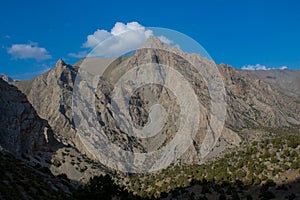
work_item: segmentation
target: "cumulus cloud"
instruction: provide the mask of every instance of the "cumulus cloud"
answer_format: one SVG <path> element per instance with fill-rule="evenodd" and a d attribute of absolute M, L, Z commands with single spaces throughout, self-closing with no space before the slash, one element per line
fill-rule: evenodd
<path fill-rule="evenodd" d="M 39 61 L 42 60 L 50 59 L 51 57 L 51 56 L 45 48 L 40 47 L 39 48 L 37 43 L 31 43 L 27 44 L 14 44 L 6 51 L 15 59 L 34 59 Z"/>
<path fill-rule="evenodd" d="M 285 70 L 289 68 L 287 66 L 283 66 L 279 68 L 282 70 Z"/>
<path fill-rule="evenodd" d="M 88 51 L 82 51 L 78 53 L 69 53 L 68 56 L 75 58 L 83 58 L 88 56 Z"/>
<path fill-rule="evenodd" d="M 244 70 L 268 70 L 268 69 L 265 65 L 257 64 L 255 65 L 246 65 L 241 68 Z"/>
<path fill-rule="evenodd" d="M 160 41 L 169 45 L 173 43 L 173 41 L 168 39 L 167 37 L 163 36 L 159 36 L 157 37 L 161 40 Z"/>
<path fill-rule="evenodd" d="M 121 55 L 134 50 L 141 46 L 149 37 L 153 35 L 153 31 L 148 29 L 141 25 L 137 22 L 132 22 L 125 24 L 118 21 L 110 31 L 104 30 L 99 30 L 99 29 L 92 34 L 87 36 L 87 40 L 83 43 L 82 47 L 87 49 L 92 50 L 87 56 L 87 50 L 76 53 L 69 53 L 69 56 L 78 58 L 83 57 L 90 56 L 109 57 L 113 57 Z M 164 36 L 159 36 L 159 39 L 163 42 L 170 44 L 173 42 Z"/>
<path fill-rule="evenodd" d="M 268 70 L 277 69 L 284 70 L 289 68 L 287 66 L 283 66 L 279 68 L 275 68 L 264 66 L 266 65 L 257 64 L 255 65 L 246 65 L 242 67 L 242 70 Z"/>

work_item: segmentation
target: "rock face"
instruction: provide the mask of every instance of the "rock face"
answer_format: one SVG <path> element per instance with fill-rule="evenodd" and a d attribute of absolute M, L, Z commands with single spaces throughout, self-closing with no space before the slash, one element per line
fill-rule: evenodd
<path fill-rule="evenodd" d="M 29 80 L 23 81 L 17 81 L 13 83 L 15 85 L 26 95 L 28 99 L 32 104 L 40 117 L 47 120 L 49 124 L 62 144 L 74 146 L 83 151 L 81 143 L 79 139 L 72 121 L 72 98 L 73 84 L 77 73 L 77 69 L 65 63 L 60 58 L 57 62 L 55 67 L 51 70 L 39 76 Z"/>
<path fill-rule="evenodd" d="M 201 75 L 186 61 L 180 55 L 186 56 L 194 62 L 208 65 L 212 62 L 198 55 L 186 54 L 176 47 L 171 47 L 152 37 L 143 45 L 144 49 L 137 50 L 133 55 L 116 59 L 107 69 L 99 80 L 96 90 L 95 103 L 98 120 L 110 141 L 126 150 L 136 152 L 156 151 L 163 145 L 171 141 L 178 128 L 178 114 L 180 110 L 176 95 L 169 90 L 154 84 L 135 90 L 129 101 L 129 112 L 132 119 L 138 126 L 145 126 L 149 121 L 148 117 L 152 106 L 157 103 L 163 105 L 167 114 L 167 121 L 160 133 L 150 138 L 145 139 L 132 136 L 121 130 L 116 123 L 115 117 L 112 113 L 112 90 L 121 76 L 133 68 L 137 74 L 139 69 L 134 67 L 152 62 L 158 67 L 169 65 L 182 74 L 192 87 L 199 102 L 201 116 L 204 116 L 199 123 L 201 127 L 195 137 L 194 143 L 182 157 L 182 163 L 192 163 L 199 162 L 199 146 L 204 139 L 205 132 L 210 128 L 210 96 L 207 84 Z M 241 74 L 238 70 L 222 64 L 217 67 L 225 85 L 227 108 L 227 116 L 221 138 L 227 144 L 240 145 L 242 130 L 247 129 L 254 129 L 268 127 L 292 126 L 300 124 L 299 105 L 293 98 L 287 97 L 278 91 L 274 90 L 270 85 L 256 78 Z M 76 131 L 72 114 L 72 96 L 75 78 L 78 73 L 78 69 L 84 65 L 94 64 L 107 63 L 113 60 L 97 58 L 88 58 L 73 66 L 66 64 L 60 59 L 52 70 L 31 80 L 14 82 L 17 87 L 25 94 L 36 110 L 39 116 L 47 120 L 51 127 L 63 142 L 75 147 L 85 153 L 90 153 L 82 143 Z M 168 54 L 165 50 L 171 50 L 174 54 Z M 206 73 L 206 69 L 202 66 L 202 73 Z M 211 74 L 210 79 L 216 78 Z M 127 86 L 124 85 L 124 92 Z"/>
<path fill-rule="evenodd" d="M 237 131 L 246 128 L 273 127 L 273 128 L 285 126 L 295 125 L 299 124 L 300 120 L 299 116 L 300 112 L 299 105 L 295 100 L 274 89 L 268 84 L 261 80 L 251 76 L 241 74 L 238 70 L 221 63 L 219 68 L 224 77 L 227 93 L 228 103 L 226 124 L 232 129 Z"/>
<path fill-rule="evenodd" d="M 6 82 L 1 79 L 0 80 L 0 145 L 7 150 L 14 154 L 19 156 L 22 154 L 31 154 L 35 151 L 51 151 L 51 148 L 58 144 L 54 138 L 52 130 L 47 121 L 40 118 L 32 106 L 28 101 L 25 95 L 20 92 L 15 86 L 10 85 Z"/>

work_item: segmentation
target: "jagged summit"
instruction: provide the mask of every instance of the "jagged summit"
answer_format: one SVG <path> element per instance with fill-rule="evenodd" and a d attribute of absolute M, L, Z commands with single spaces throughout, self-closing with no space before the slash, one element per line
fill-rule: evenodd
<path fill-rule="evenodd" d="M 56 62 L 56 63 L 54 67 L 53 66 L 52 71 L 55 70 L 53 71 L 58 71 L 58 73 L 60 73 L 67 68 L 73 69 L 75 66 L 73 66 L 67 63 L 61 58 Z"/>
<path fill-rule="evenodd" d="M 167 44 L 162 42 L 159 38 L 154 36 L 150 36 L 143 44 L 141 47 L 142 48 L 165 48 L 170 46 L 168 45 Z"/>
<path fill-rule="evenodd" d="M 55 67 L 56 65 L 56 67 L 66 65 L 66 63 L 60 58 L 56 63 Z"/>
<path fill-rule="evenodd" d="M 46 73 L 47 75 L 48 76 L 52 78 L 56 77 L 55 79 L 59 80 L 63 82 L 67 82 L 72 85 L 72 81 L 74 81 L 75 77 L 76 72 L 77 74 L 77 68 L 65 62 L 61 59 L 59 59 L 56 63 L 56 64 L 50 71 Z M 65 77 L 71 77 L 71 79 L 67 78 Z"/>
<path fill-rule="evenodd" d="M 199 59 L 204 62 L 209 62 L 212 60 L 198 53 L 188 53 L 182 50 L 179 45 L 176 45 L 172 46 L 160 40 L 158 37 L 154 36 L 150 36 L 141 46 L 139 49 L 148 48 L 159 49 L 174 53 L 180 56 L 182 56 L 186 58 L 190 61 L 192 62 Z"/>
<path fill-rule="evenodd" d="M 180 49 L 178 45 L 174 46 L 170 46 L 170 45 L 166 43 L 161 41 L 158 37 L 154 36 L 150 36 L 141 46 L 139 49 L 148 48 L 160 49 L 168 51 L 171 51 L 175 53 L 181 55 L 186 53 L 184 52 Z"/>

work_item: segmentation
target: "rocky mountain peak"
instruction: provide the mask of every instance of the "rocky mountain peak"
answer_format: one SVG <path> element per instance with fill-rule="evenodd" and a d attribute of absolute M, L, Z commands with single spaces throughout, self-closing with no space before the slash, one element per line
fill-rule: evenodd
<path fill-rule="evenodd" d="M 61 59 L 60 59 L 56 62 L 56 66 L 54 67 L 60 67 L 66 65 L 66 63 Z"/>
<path fill-rule="evenodd" d="M 154 36 L 150 36 L 143 45 L 142 47 L 146 46 L 147 47 L 151 46 L 158 47 L 163 46 L 167 46 L 166 44 L 162 42 L 159 38 Z"/>
<path fill-rule="evenodd" d="M 159 49 L 174 53 L 181 56 L 187 56 L 195 58 L 199 58 L 199 55 L 197 54 L 188 54 L 183 51 L 182 50 L 178 45 L 172 46 L 171 46 L 168 44 L 161 41 L 158 37 L 154 36 L 150 36 L 146 41 L 140 48 L 140 49 L 147 48 Z"/>

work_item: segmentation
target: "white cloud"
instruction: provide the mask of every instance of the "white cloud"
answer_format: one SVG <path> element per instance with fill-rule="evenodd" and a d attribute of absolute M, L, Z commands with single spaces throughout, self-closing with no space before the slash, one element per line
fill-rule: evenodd
<path fill-rule="evenodd" d="M 28 59 L 30 58 L 38 60 L 38 61 L 43 60 L 50 59 L 51 57 L 51 56 L 45 48 L 40 47 L 39 48 L 37 43 L 31 43 L 27 44 L 14 44 L 6 51 L 15 59 Z"/>
<path fill-rule="evenodd" d="M 160 41 L 169 45 L 173 43 L 173 41 L 168 39 L 167 37 L 163 36 L 162 36 L 157 37 L 161 40 Z"/>
<path fill-rule="evenodd" d="M 255 65 L 246 65 L 241 68 L 244 70 L 267 70 L 268 69 L 265 65 L 257 64 Z"/>
<path fill-rule="evenodd" d="M 88 51 L 80 51 L 82 52 L 74 53 L 69 53 L 68 56 L 75 58 L 83 58 L 87 56 L 88 55 Z"/>
<path fill-rule="evenodd" d="M 95 31 L 93 35 L 89 35 L 87 36 L 87 40 L 83 45 L 84 48 L 93 48 L 97 46 L 100 42 L 105 40 L 110 37 L 111 37 L 111 34 L 105 30 L 99 30 Z"/>
<path fill-rule="evenodd" d="M 287 66 L 283 66 L 279 68 L 282 70 L 285 70 L 289 68 Z"/>
<path fill-rule="evenodd" d="M 83 43 L 82 48 L 90 49 L 91 53 L 88 56 L 111 57 L 119 56 L 134 50 L 141 46 L 149 37 L 153 35 L 152 30 L 147 29 L 143 26 L 136 22 L 132 22 L 125 24 L 118 21 L 110 31 L 104 30 L 99 30 L 99 29 L 92 34 L 87 36 L 87 40 Z M 87 55 L 87 51 L 82 51 L 78 53 L 69 53 L 69 56 L 79 58 L 86 57 Z M 159 39 L 163 42 L 170 44 L 173 42 L 164 36 L 159 36 Z"/>
<path fill-rule="evenodd" d="M 279 68 L 274 68 L 268 67 L 264 65 L 258 64 L 254 65 L 246 65 L 242 67 L 242 70 L 268 70 L 277 69 L 284 70 L 289 68 L 287 66 L 283 66 Z"/>

